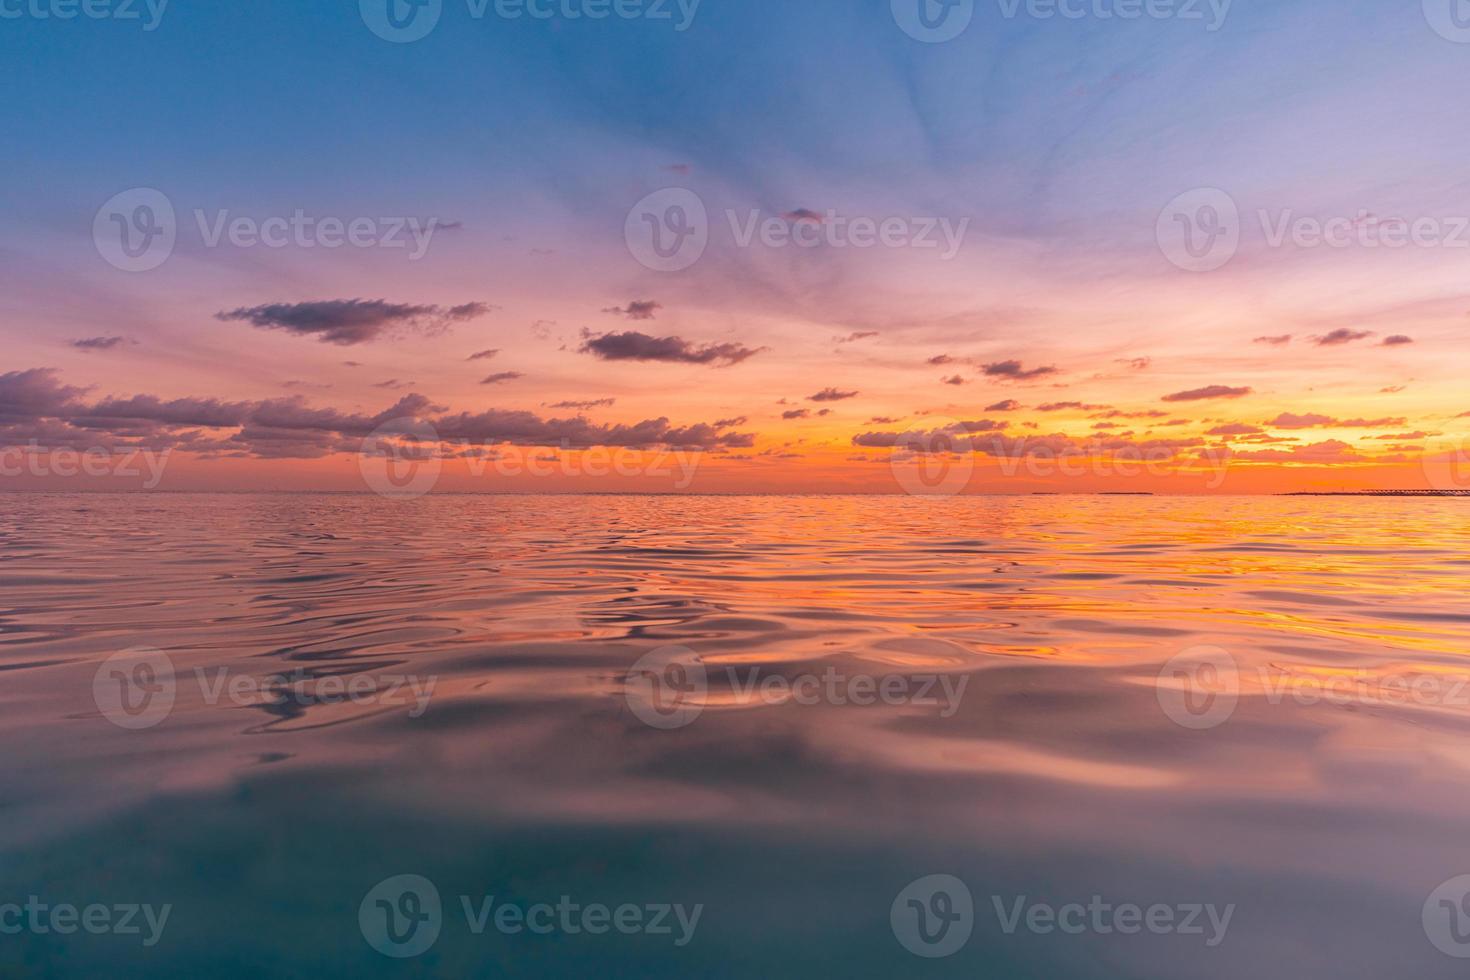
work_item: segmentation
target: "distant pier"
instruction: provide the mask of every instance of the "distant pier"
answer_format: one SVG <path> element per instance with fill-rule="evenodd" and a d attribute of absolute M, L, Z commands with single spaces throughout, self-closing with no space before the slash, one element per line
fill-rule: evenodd
<path fill-rule="evenodd" d="M 1470 489 L 1463 490 L 1371 490 L 1328 492 L 1297 492 L 1286 494 L 1284 496 L 1380 496 L 1403 497 L 1470 497 Z"/>

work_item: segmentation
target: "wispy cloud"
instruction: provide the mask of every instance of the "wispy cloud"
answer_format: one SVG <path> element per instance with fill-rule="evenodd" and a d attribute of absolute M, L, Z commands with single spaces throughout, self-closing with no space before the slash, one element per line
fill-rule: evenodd
<path fill-rule="evenodd" d="M 606 308 L 601 312 L 625 317 L 631 320 L 638 320 L 643 321 L 656 319 L 657 312 L 664 307 L 658 302 L 649 300 L 629 302 L 626 307 L 616 307 Z"/>
<path fill-rule="evenodd" d="M 97 337 L 74 340 L 70 343 L 74 348 L 87 352 L 111 350 L 124 345 L 135 345 L 137 341 L 121 336 L 111 336 L 109 337 Z"/>
<path fill-rule="evenodd" d="M 833 402 L 847 400 L 857 397 L 860 393 L 856 391 L 844 391 L 829 387 L 808 397 L 807 401 L 820 402 Z"/>
<path fill-rule="evenodd" d="M 1165 396 L 1162 400 L 1166 402 L 1190 402 L 1214 399 L 1231 399 L 1243 397 L 1253 393 L 1253 389 L 1249 387 L 1232 387 L 1221 385 L 1213 385 L 1202 388 L 1178 392 Z"/>

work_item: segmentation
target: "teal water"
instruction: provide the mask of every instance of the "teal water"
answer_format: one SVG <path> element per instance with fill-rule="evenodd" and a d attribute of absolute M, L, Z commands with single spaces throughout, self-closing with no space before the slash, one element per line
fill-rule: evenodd
<path fill-rule="evenodd" d="M 0 506 L 0 976 L 11 977 L 1334 977 L 1464 977 L 1470 946 L 1470 845 L 1470 693 L 1461 684 L 1470 636 L 1470 525 L 1463 501 L 1275 498 L 435 497 L 404 503 L 364 496 L 4 494 Z M 97 933 L 47 917 L 56 906 L 93 911 Z M 1230 912 L 1224 934 L 1202 909 Z M 1152 929 L 1117 908 L 1158 916 Z M 138 934 L 118 929 L 131 906 Z"/>

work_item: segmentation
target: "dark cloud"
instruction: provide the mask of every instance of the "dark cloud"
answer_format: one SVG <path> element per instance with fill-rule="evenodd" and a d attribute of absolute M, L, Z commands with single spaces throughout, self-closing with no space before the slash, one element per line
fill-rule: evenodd
<path fill-rule="evenodd" d="M 1231 387 L 1220 385 L 1215 385 L 1202 388 L 1179 392 L 1165 396 L 1162 400 L 1166 402 L 1189 402 L 1214 399 L 1230 399 L 1243 397 L 1253 393 L 1253 389 L 1249 387 Z"/>
<path fill-rule="evenodd" d="M 781 216 L 789 221 L 796 222 L 805 222 L 820 223 L 824 220 L 822 214 L 807 208 L 800 208 L 785 212 Z"/>
<path fill-rule="evenodd" d="M 862 331 L 853 333 L 844 338 L 836 338 L 836 342 L 840 345 L 844 344 L 848 344 L 880 336 L 880 332 L 876 331 Z"/>
<path fill-rule="evenodd" d="M 626 307 L 615 307 L 602 309 L 603 313 L 623 316 L 631 320 L 652 320 L 656 318 L 657 311 L 663 308 L 661 304 L 655 301 L 650 300 L 646 301 L 630 301 Z"/>
<path fill-rule="evenodd" d="M 1315 336 L 1309 338 L 1318 346 L 1340 346 L 1368 338 L 1374 335 L 1371 331 L 1356 331 L 1346 328 L 1339 328 L 1325 335 Z"/>
<path fill-rule="evenodd" d="M 743 416 L 719 420 L 712 424 L 717 428 L 729 428 L 742 426 L 748 424 L 748 418 Z"/>
<path fill-rule="evenodd" d="M 1331 440 L 1321 443 L 1294 447 L 1284 450 L 1277 449 L 1242 451 L 1232 451 L 1229 458 L 1248 461 L 1329 464 L 1363 462 L 1364 458 L 1349 444 L 1336 440 Z"/>
<path fill-rule="evenodd" d="M 1087 440 L 1077 440 L 1062 434 L 1043 436 L 1015 436 L 983 429 L 987 425 L 1003 428 L 1005 423 L 964 422 L 928 431 L 913 430 L 904 433 L 884 432 L 863 433 L 853 437 L 853 445 L 865 448 L 893 448 L 903 452 L 927 454 L 967 451 L 1000 458 L 1074 458 L 1106 454 L 1115 458 L 1160 461 L 1175 458 L 1182 450 L 1204 446 L 1203 439 L 1149 440 L 1137 441 L 1124 437 L 1094 437 Z"/>
<path fill-rule="evenodd" d="M 1066 401 L 1046 404 L 1038 406 L 1037 410 L 1043 412 L 1052 412 L 1073 410 L 1084 411 L 1108 410 L 1109 406 L 1103 405 L 1095 405 L 1074 401 Z"/>
<path fill-rule="evenodd" d="M 136 344 L 136 341 L 120 336 L 112 336 L 110 337 L 98 337 L 74 340 L 70 344 L 75 348 L 87 352 L 111 350 L 120 346 Z"/>
<path fill-rule="evenodd" d="M 961 375 L 955 375 L 941 379 L 943 384 L 954 386 L 962 386 L 967 382 Z"/>
<path fill-rule="evenodd" d="M 1384 428 L 1405 426 L 1407 419 L 1400 417 L 1388 417 L 1377 419 L 1368 419 L 1360 418 L 1345 420 L 1340 420 L 1333 417 L 1319 414 L 1303 414 L 1284 413 L 1265 424 L 1274 428 L 1296 430 L 1318 427 L 1343 428 Z"/>
<path fill-rule="evenodd" d="M 1053 366 L 1040 367 L 1027 370 L 1020 361 L 1009 360 L 984 365 L 982 369 L 984 374 L 989 377 L 1013 380 L 1032 380 L 1053 375 L 1060 373 L 1059 369 Z"/>
<path fill-rule="evenodd" d="M 523 373 L 512 371 L 494 373 L 487 377 L 480 382 L 481 385 L 493 385 L 518 380 L 524 377 Z"/>
<path fill-rule="evenodd" d="M 1262 434 L 1265 430 L 1253 425 L 1242 423 L 1233 423 L 1215 427 L 1205 434 L 1213 436 L 1237 436 Z"/>
<path fill-rule="evenodd" d="M 843 401 L 857 397 L 860 393 L 856 391 L 843 391 L 830 387 L 810 396 L 806 400 L 819 403 Z"/>
<path fill-rule="evenodd" d="M 438 305 L 395 304 L 380 300 L 340 300 L 268 304 L 217 313 L 215 318 L 223 322 L 245 322 L 260 329 L 278 329 L 301 336 L 315 336 L 322 342 L 347 346 L 370 342 L 398 330 L 413 330 L 432 333 L 443 330 L 451 324 L 476 318 L 490 311 L 488 304 L 475 302 L 446 308 Z"/>
<path fill-rule="evenodd" d="M 1009 412 L 1021 410 L 1022 404 L 1015 400 L 1006 400 L 984 408 L 988 412 Z"/>
<path fill-rule="evenodd" d="M 1288 334 L 1287 335 L 1267 336 L 1256 337 L 1253 342 L 1257 344 L 1262 344 L 1276 346 L 1283 346 L 1289 344 L 1293 339 L 1294 335 Z"/>
<path fill-rule="evenodd" d="M 751 447 L 755 435 L 723 430 L 729 426 L 703 423 L 679 427 L 663 417 L 631 425 L 597 426 L 583 418 L 546 420 L 530 412 L 494 410 L 478 414 L 443 415 L 447 409 L 418 394 L 409 394 L 374 416 L 309 405 L 299 396 L 258 401 L 231 402 L 204 398 L 163 399 L 150 395 L 111 397 L 87 404 L 87 390 L 62 384 L 51 369 L 37 369 L 0 374 L 0 444 L 16 445 L 35 440 L 48 447 L 123 447 L 180 448 L 205 455 L 306 458 L 361 451 L 361 439 L 391 420 L 412 419 L 429 423 L 443 440 L 580 448 L 599 446 L 646 448 L 661 446 L 696 449 Z"/>
<path fill-rule="evenodd" d="M 1405 335 L 1393 335 L 1388 337 L 1382 342 L 1381 346 L 1387 347 L 1411 345 L 1415 343 L 1414 339 Z"/>
<path fill-rule="evenodd" d="M 79 410 L 78 400 L 86 394 L 86 389 L 61 384 L 54 369 L 31 369 L 0 374 L 0 420 L 13 419 L 33 419 L 65 415 Z"/>
<path fill-rule="evenodd" d="M 667 418 L 648 420 L 632 425 L 597 425 L 581 417 L 570 419 L 543 419 L 530 412 L 494 409 L 478 414 L 463 413 L 434 420 L 434 424 L 441 438 L 487 444 L 507 444 L 577 448 L 604 446 L 627 448 L 648 448 L 658 446 L 694 449 L 722 447 L 745 448 L 753 445 L 754 435 L 719 431 L 716 427 L 705 423 L 684 427 L 673 427 Z"/>
<path fill-rule="evenodd" d="M 480 360 L 491 359 L 495 357 L 500 353 L 500 349 L 486 349 L 471 355 L 467 360 L 472 362 Z"/>
<path fill-rule="evenodd" d="M 710 344 L 698 347 L 678 337 L 657 338 L 638 332 L 627 332 L 598 335 L 583 330 L 584 343 L 578 351 L 592 354 L 602 360 L 617 361 L 626 360 L 674 363 L 735 365 L 762 352 L 764 348 L 752 349 L 737 343 Z"/>

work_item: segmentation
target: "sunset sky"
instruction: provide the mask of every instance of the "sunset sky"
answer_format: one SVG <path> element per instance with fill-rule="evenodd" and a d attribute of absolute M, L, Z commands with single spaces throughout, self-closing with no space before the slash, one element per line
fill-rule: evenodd
<path fill-rule="evenodd" d="M 1470 139 L 1462 106 L 1470 45 L 1449 38 L 1418 3 L 1265 3 L 1199 4 L 1204 18 L 1037 17 L 1008 3 L 978 3 L 964 32 L 942 43 L 910 36 L 886 0 L 685 0 L 633 18 L 504 17 L 449 0 L 426 37 L 400 43 L 372 30 L 372 1 L 265 5 L 172 1 L 153 22 L 110 19 L 3 18 L 6 162 L 0 239 L 0 447 L 172 451 L 163 489 L 364 489 L 358 450 L 379 426 L 407 420 L 442 438 L 439 489 L 902 492 L 905 461 L 943 448 L 963 451 L 969 492 L 1139 490 L 1197 493 L 1470 486 L 1458 447 L 1470 433 L 1470 296 Z M 108 488 L 117 480 L 21 474 L 0 485 Z M 705 246 L 659 265 L 652 227 Z M 140 260 L 118 250 L 121 232 L 168 231 L 154 237 Z M 577 461 L 595 446 L 627 471 L 598 476 Z M 359 226 L 358 241 L 331 246 L 333 222 Z M 540 476 L 493 463 L 547 461 Z"/>

